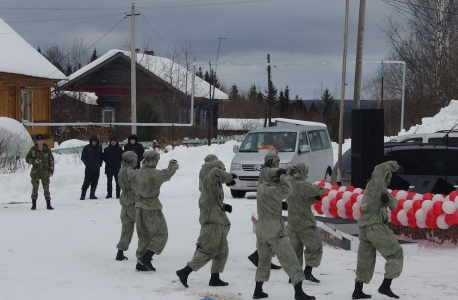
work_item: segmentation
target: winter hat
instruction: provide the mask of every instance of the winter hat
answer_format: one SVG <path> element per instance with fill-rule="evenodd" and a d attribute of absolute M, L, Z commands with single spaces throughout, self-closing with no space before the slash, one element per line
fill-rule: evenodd
<path fill-rule="evenodd" d="M 117 142 L 117 138 L 113 136 L 110 138 L 110 142 L 114 140 L 115 141 Z"/>
<path fill-rule="evenodd" d="M 42 134 L 38 134 L 35 136 L 35 140 L 44 140 L 44 135 Z"/>

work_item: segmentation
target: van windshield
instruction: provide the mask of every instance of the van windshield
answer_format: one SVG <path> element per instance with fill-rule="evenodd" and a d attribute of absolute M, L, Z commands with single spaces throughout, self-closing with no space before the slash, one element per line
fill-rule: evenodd
<path fill-rule="evenodd" d="M 279 152 L 295 152 L 296 150 L 297 132 L 254 132 L 248 134 L 244 140 L 238 152 L 258 152 L 258 148 L 262 149 L 263 148 L 275 147 Z"/>

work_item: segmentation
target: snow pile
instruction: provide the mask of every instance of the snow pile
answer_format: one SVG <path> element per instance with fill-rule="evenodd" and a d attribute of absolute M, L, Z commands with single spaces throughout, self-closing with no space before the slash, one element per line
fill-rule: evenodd
<path fill-rule="evenodd" d="M 98 99 L 98 95 L 97 97 L 95 93 L 89 92 L 85 92 L 65 91 L 59 91 L 58 93 L 54 92 L 51 93 L 51 98 L 52 100 L 56 99 L 60 95 L 64 94 L 70 97 L 78 100 L 84 103 L 91 105 L 98 105 L 97 101 Z"/>
<path fill-rule="evenodd" d="M 60 149 L 69 148 L 73 148 L 86 146 L 88 143 L 87 141 L 83 141 L 75 139 L 71 139 L 63 142 L 57 147 L 55 147 Z"/>
<path fill-rule="evenodd" d="M 0 117 L 0 142 L 2 145 L 1 147 L 8 152 L 21 151 L 28 151 L 34 144 L 32 139 L 30 135 L 23 125 L 19 122 L 13 119 L 5 117 Z"/>

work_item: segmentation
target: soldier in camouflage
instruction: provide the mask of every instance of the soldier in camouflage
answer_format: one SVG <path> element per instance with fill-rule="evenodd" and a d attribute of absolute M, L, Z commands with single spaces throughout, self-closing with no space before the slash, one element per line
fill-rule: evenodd
<path fill-rule="evenodd" d="M 156 168 L 161 155 L 157 152 L 153 150 L 145 152 L 141 169 L 136 171 L 135 179 L 132 183 L 132 189 L 134 197 L 136 210 L 136 226 L 138 237 L 137 262 L 145 267 L 150 271 L 156 271 L 151 262 L 154 253 L 158 255 L 163 251 L 168 239 L 168 230 L 166 221 L 162 212 L 162 205 L 159 199 L 160 189 L 161 185 L 171 179 L 179 167 L 176 160 L 170 160 L 167 169 L 157 170 Z"/>
<path fill-rule="evenodd" d="M 37 134 L 35 138 L 36 143 L 29 151 L 26 157 L 26 162 L 32 165 L 32 169 L 30 174 L 32 186 L 32 193 L 31 197 L 32 201 L 32 205 L 31 210 L 36 210 L 36 203 L 38 196 L 38 190 L 40 179 L 43 186 L 44 194 L 47 205 L 47 210 L 53 210 L 53 207 L 51 205 L 51 198 L 49 189 L 50 179 L 53 175 L 54 171 L 54 159 L 50 149 L 44 142 L 44 136 L 41 134 Z"/>
<path fill-rule="evenodd" d="M 197 248 L 191 261 L 187 263 L 186 267 L 176 272 L 182 284 L 188 288 L 187 279 L 191 271 L 197 271 L 212 260 L 211 273 L 211 277 L 209 283 L 210 286 L 226 286 L 229 284 L 223 281 L 219 278 L 219 274 L 223 272 L 227 260 L 229 249 L 227 239 L 231 224 L 225 212 L 232 213 L 232 205 L 223 203 L 224 195 L 222 184 L 225 183 L 230 186 L 235 184 L 234 177 L 229 173 L 225 172 L 225 166 L 220 160 L 215 160 L 204 164 L 209 170 L 202 183 L 201 188 L 201 195 L 199 199 L 200 216 L 199 221 L 201 225 L 201 230 L 197 242 Z"/>
<path fill-rule="evenodd" d="M 116 258 L 117 261 L 127 260 L 127 257 L 125 257 L 123 251 L 127 251 L 131 242 L 134 230 L 136 214 L 134 198 L 131 186 L 136 173 L 135 169 L 137 165 L 137 154 L 131 151 L 127 151 L 122 154 L 122 161 L 120 170 L 118 174 L 118 181 L 121 189 L 120 202 L 122 208 L 120 216 L 122 225 L 121 236 L 118 244 L 117 245 L 118 252 Z M 144 270 L 145 268 L 141 265 L 137 264 L 137 269 Z"/>
<path fill-rule="evenodd" d="M 304 268 L 305 279 L 315 283 L 321 282 L 312 275 L 312 268 L 318 267 L 321 262 L 323 250 L 322 242 L 320 237 L 319 230 L 316 226 L 316 219 L 310 207 L 325 193 L 324 188 L 317 186 L 306 181 L 308 174 L 308 168 L 304 163 L 300 163 L 288 168 L 287 171 L 292 177 L 291 181 L 292 193 L 286 200 L 288 204 L 288 234 L 292 245 L 295 251 L 301 266 L 303 265 L 303 258 L 305 255 L 305 270 Z"/>
<path fill-rule="evenodd" d="M 203 164 L 199 173 L 199 191 L 202 191 L 202 187 L 203 181 L 210 171 L 211 169 L 212 168 L 210 163 L 213 161 L 218 160 L 217 156 L 212 154 L 208 154 L 204 159 L 204 164 Z"/>
<path fill-rule="evenodd" d="M 378 292 L 387 296 L 398 299 L 399 297 L 390 290 L 392 279 L 399 277 L 402 271 L 403 265 L 403 250 L 392 230 L 387 226 L 388 218 L 387 208 L 394 210 L 397 206 L 397 199 L 386 190 L 392 178 L 392 172 L 396 172 L 399 168 L 398 164 L 394 161 L 389 161 L 375 166 L 370 180 L 367 185 L 361 204 L 361 209 L 363 213 L 358 221 L 360 246 L 359 244 L 355 284 L 355 289 L 352 296 L 353 299 L 366 299 L 372 297 L 362 292 L 363 283 L 368 284 L 372 278 L 374 272 L 377 250 L 386 259 L 384 280 L 381 286 L 379 287 Z"/>
<path fill-rule="evenodd" d="M 285 225 L 282 218 L 283 200 L 291 195 L 291 177 L 286 175 L 286 170 L 282 169 L 269 169 L 269 175 L 270 181 L 265 182 L 258 187 L 257 200 L 257 206 L 258 220 L 256 229 L 257 247 L 259 254 L 259 264 L 257 269 L 255 278 L 256 284 L 253 299 L 267 298 L 268 294 L 262 291 L 262 287 L 264 282 L 269 280 L 270 274 L 270 265 L 273 251 L 275 253 L 285 271 L 291 279 L 294 286 L 296 300 L 313 300 L 316 298 L 305 294 L 302 288 L 302 282 L 305 278 L 302 268 L 287 235 Z"/>

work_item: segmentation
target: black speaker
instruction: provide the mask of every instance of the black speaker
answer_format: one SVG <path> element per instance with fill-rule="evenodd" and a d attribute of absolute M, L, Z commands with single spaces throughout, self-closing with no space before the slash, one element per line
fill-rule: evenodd
<path fill-rule="evenodd" d="M 351 146 L 353 154 L 368 155 L 384 155 L 384 109 L 353 109 L 351 118 L 352 122 L 352 126 L 351 130 L 352 136 Z"/>
<path fill-rule="evenodd" d="M 394 175 L 391 180 L 390 183 L 387 188 L 394 190 L 403 190 L 407 191 L 409 189 L 410 185 L 410 184 L 408 181 L 397 175 Z"/>
<path fill-rule="evenodd" d="M 358 188 L 365 188 L 367 183 L 370 179 L 375 166 L 389 160 L 389 158 L 382 155 L 363 155 L 355 154 L 354 155 L 352 151 L 351 162 L 351 185 Z"/>
<path fill-rule="evenodd" d="M 426 193 L 439 194 L 443 194 L 447 195 L 454 191 L 455 191 L 455 187 L 447 181 L 445 179 L 432 176 L 423 176 L 415 182 L 415 186 L 411 191 L 422 194 Z"/>

